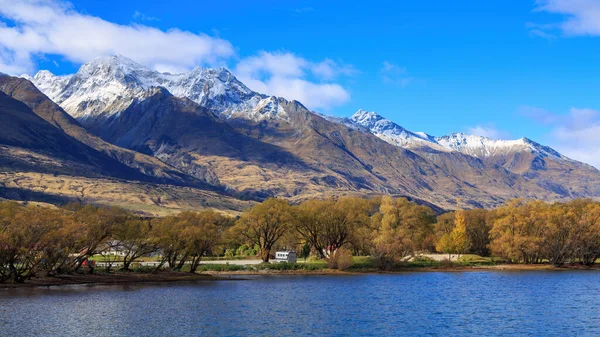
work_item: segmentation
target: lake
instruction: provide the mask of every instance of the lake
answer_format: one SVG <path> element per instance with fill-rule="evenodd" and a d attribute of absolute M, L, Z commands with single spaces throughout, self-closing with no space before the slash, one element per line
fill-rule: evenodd
<path fill-rule="evenodd" d="M 465 336 L 469 335 L 528 336 L 600 336 L 600 271 L 533 272 L 434 272 L 337 276 L 261 276 L 242 281 L 204 281 L 192 283 L 98 286 L 71 286 L 25 289 L 0 289 L 0 336 Z"/>

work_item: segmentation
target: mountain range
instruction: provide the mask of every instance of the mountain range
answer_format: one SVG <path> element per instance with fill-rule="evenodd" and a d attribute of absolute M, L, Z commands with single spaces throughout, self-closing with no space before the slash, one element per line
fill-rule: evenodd
<path fill-rule="evenodd" d="M 110 162 L 117 172 L 109 172 L 100 165 L 83 171 L 99 173 L 129 182 L 138 181 L 150 186 L 195 189 L 220 195 L 232 204 L 237 200 L 261 200 L 272 195 L 293 200 L 342 194 L 367 195 L 389 194 L 406 197 L 444 209 L 495 206 L 511 198 L 522 197 L 551 201 L 585 197 L 600 198 L 600 172 L 594 168 L 566 157 L 552 149 L 525 138 L 514 140 L 496 140 L 459 133 L 438 137 L 408 130 L 374 112 L 360 110 L 348 118 L 327 116 L 309 110 L 299 102 L 253 92 L 226 69 L 197 68 L 185 74 L 158 73 L 122 56 L 97 58 L 83 65 L 75 75 L 57 76 L 42 70 L 32 77 L 0 77 L 0 89 L 7 98 L 17 100 L 48 124 L 107 159 L 87 160 L 97 164 Z M 0 138 L 3 146 L 27 148 L 31 137 L 24 137 L 22 142 Z M 43 171 L 43 168 L 12 164 L 13 171 Z M 59 171 L 59 175 L 86 176 L 78 173 Z M 56 148 L 51 151 L 59 153 L 72 151 Z M 14 128 L 15 133 L 22 134 L 26 131 Z"/>

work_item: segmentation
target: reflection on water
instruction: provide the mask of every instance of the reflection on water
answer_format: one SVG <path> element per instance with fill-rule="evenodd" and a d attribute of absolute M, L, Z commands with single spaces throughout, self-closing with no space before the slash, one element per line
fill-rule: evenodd
<path fill-rule="evenodd" d="M 299 336 L 355 336 L 432 335 L 453 336 L 476 335 L 528 335 L 533 336 L 600 335 L 600 272 L 585 272 L 510 272 L 412 273 L 388 275 L 322 276 L 272 276 L 256 277 L 249 281 L 237 281 L 105 286 L 77 286 L 0 290 L 0 336 Z"/>

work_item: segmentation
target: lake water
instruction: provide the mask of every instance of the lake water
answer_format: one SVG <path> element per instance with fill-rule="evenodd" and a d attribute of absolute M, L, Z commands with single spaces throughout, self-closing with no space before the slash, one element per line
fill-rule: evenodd
<path fill-rule="evenodd" d="M 528 336 L 600 336 L 600 272 L 588 271 L 561 272 L 432 272 L 383 275 L 321 276 L 260 276 L 247 281 L 228 281 L 117 286 L 74 286 L 45 288 L 0 290 L 0 336 L 465 336 L 469 335 Z"/>

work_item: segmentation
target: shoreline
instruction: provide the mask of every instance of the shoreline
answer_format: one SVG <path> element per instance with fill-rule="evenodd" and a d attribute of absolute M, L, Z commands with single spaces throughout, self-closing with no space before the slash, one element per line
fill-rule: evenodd
<path fill-rule="evenodd" d="M 239 280 L 237 279 L 220 277 L 204 274 L 195 274 L 180 272 L 164 272 L 155 274 L 147 273 L 138 273 L 133 272 L 129 273 L 109 274 L 84 274 L 62 275 L 51 277 L 44 277 L 34 278 L 23 283 L 14 283 L 0 284 L 0 289 L 24 288 L 47 287 L 74 285 L 108 285 L 131 284 L 156 283 L 166 283 L 192 281 L 212 281 Z"/>
<path fill-rule="evenodd" d="M 315 270 L 277 270 L 273 269 L 265 270 L 246 270 L 224 271 L 209 271 L 203 272 L 200 274 L 219 276 L 241 276 L 246 275 L 250 276 L 271 275 L 336 275 L 354 275 L 377 274 L 395 274 L 408 273 L 431 272 L 466 272 L 489 271 L 513 271 L 517 272 L 524 271 L 554 271 L 558 272 L 565 271 L 600 271 L 600 265 L 589 267 L 574 265 L 559 267 L 543 264 L 534 265 L 522 264 L 500 264 L 496 265 L 453 266 L 412 267 L 402 267 L 389 270 L 379 270 L 371 268 L 362 269 L 338 270 L 327 269 Z"/>
<path fill-rule="evenodd" d="M 510 271 L 518 272 L 535 271 L 600 271 L 600 265 L 595 265 L 591 267 L 586 267 L 574 265 L 559 267 L 554 267 L 550 265 L 500 264 L 498 265 L 451 266 L 419 267 L 407 267 L 384 271 L 375 269 L 339 270 L 326 269 L 314 270 L 277 270 L 273 269 L 253 270 L 218 271 L 206 271 L 195 274 L 180 272 L 161 272 L 156 274 L 146 273 L 87 274 L 62 275 L 54 277 L 45 277 L 35 278 L 22 283 L 0 284 L 0 289 L 47 287 L 75 285 L 112 285 L 158 283 L 167 283 L 193 281 L 211 281 L 244 280 L 243 278 L 234 278 L 230 276 L 274 276 L 278 275 L 289 276 L 312 276 L 336 276 L 382 274 L 395 274 L 429 272 L 445 272 Z"/>

